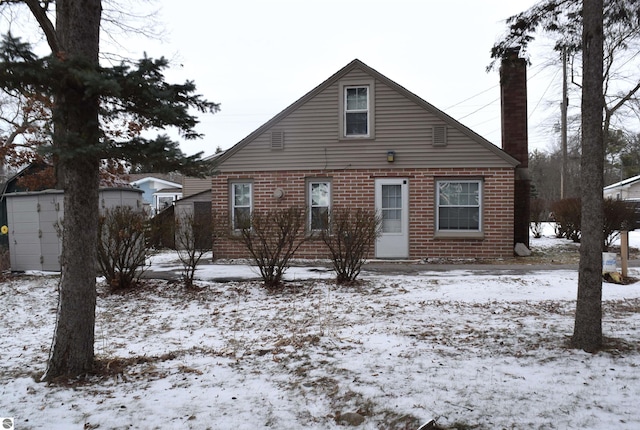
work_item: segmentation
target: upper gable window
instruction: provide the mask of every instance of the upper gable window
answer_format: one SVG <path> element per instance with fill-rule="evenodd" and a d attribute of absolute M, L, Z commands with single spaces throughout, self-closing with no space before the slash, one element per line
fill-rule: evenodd
<path fill-rule="evenodd" d="M 368 86 L 362 86 L 360 87 L 345 87 L 345 118 L 344 122 L 345 128 L 345 136 L 369 136 L 369 90 Z"/>
<path fill-rule="evenodd" d="M 343 80 L 339 84 L 339 139 L 375 139 L 375 80 L 370 78 L 360 79 L 351 78 Z"/>

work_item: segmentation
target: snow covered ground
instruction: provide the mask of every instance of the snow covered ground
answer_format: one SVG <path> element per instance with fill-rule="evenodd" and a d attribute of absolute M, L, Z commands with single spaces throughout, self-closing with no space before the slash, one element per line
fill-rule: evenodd
<path fill-rule="evenodd" d="M 95 350 L 103 369 L 102 375 L 68 384 L 49 385 L 38 382 L 45 365 L 55 323 L 57 275 L 36 273 L 15 277 L 0 285 L 0 326 L 3 334 L 0 367 L 0 417 L 13 417 L 16 429 L 339 429 L 346 419 L 364 419 L 358 429 L 415 429 L 434 418 L 439 428 L 496 429 L 639 429 L 640 421 L 640 283 L 628 285 L 604 284 L 604 328 L 608 348 L 594 355 L 566 347 L 573 325 L 578 272 L 571 270 L 537 271 L 526 275 L 476 272 L 470 267 L 464 270 L 389 276 L 363 272 L 359 286 L 336 286 L 330 273 L 308 267 L 292 268 L 287 279 L 315 279 L 289 283 L 284 292 L 268 292 L 256 282 L 199 282 L 200 291 L 186 291 L 176 282 L 158 281 L 138 291 L 112 295 L 99 284 Z M 196 273 L 202 280 L 217 276 L 246 276 L 250 268 L 239 265 L 206 265 Z M 532 240 L 532 248 L 554 246 L 559 240 L 548 236 Z M 160 253 L 153 262 L 167 270 L 175 257 Z M 640 246 L 640 236 L 631 234 L 631 246 Z M 631 268 L 629 276 L 640 277 L 639 269 Z"/>

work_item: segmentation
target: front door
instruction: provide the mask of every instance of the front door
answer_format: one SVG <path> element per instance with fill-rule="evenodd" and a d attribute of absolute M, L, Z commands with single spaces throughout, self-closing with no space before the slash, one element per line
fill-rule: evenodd
<path fill-rule="evenodd" d="M 375 180 L 375 204 L 377 212 L 382 216 L 382 232 L 376 242 L 376 258 L 407 258 L 409 254 L 408 217 L 408 180 L 403 178 L 381 178 Z"/>

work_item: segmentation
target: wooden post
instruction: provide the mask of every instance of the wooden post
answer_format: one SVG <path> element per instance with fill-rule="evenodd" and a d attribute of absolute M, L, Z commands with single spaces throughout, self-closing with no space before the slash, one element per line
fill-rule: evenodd
<path fill-rule="evenodd" d="M 628 232 L 628 230 L 621 231 L 621 244 L 620 248 L 621 258 L 621 272 L 623 278 L 627 278 L 628 268 Z"/>

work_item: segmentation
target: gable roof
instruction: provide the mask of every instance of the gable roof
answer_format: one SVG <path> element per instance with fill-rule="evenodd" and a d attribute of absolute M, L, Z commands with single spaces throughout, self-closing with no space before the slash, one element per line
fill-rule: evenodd
<path fill-rule="evenodd" d="M 172 183 L 179 183 L 182 181 L 183 175 L 179 173 L 174 172 L 170 173 L 148 172 L 149 173 L 130 173 L 126 175 L 129 183 L 136 182 L 146 178 L 153 178 L 158 179 Z"/>
<path fill-rule="evenodd" d="M 165 186 L 165 188 L 182 188 L 181 184 L 162 179 L 152 176 L 146 176 L 142 178 L 131 182 L 130 183 L 135 186 L 138 186 L 143 183 L 152 182 L 152 181 Z"/>
<path fill-rule="evenodd" d="M 217 164 L 221 164 L 283 119 L 345 76 L 354 69 L 358 68 L 388 86 L 434 115 L 450 126 L 458 130 L 468 137 L 484 147 L 515 167 L 520 164 L 520 162 L 492 143 L 453 118 L 418 96 L 359 60 L 355 59 L 326 80 L 279 113 L 239 142 L 224 152 L 215 160 Z"/>
<path fill-rule="evenodd" d="M 626 179 L 607 186 L 603 188 L 604 191 L 622 187 L 629 186 L 637 182 L 640 182 L 640 175 L 632 177 Z"/>

